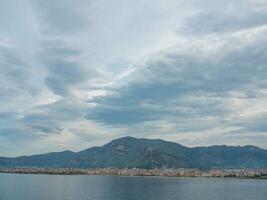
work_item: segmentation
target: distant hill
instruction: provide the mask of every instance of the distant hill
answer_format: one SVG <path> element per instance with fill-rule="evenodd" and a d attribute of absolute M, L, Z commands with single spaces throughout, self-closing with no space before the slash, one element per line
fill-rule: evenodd
<path fill-rule="evenodd" d="M 262 149 L 254 146 L 229 146 L 221 145 L 206 147 L 197 147 L 191 148 L 175 143 L 157 139 L 139 139 L 131 137 L 124 137 L 112 141 L 104 146 L 98 147 L 94 147 L 78 152 L 67 151 L 44 154 L 29 156 L 23 156 L 14 158 L 0 157 L 0 167 L 55 167 L 92 168 L 114 167 L 121 168 L 126 167 L 130 168 L 134 167 L 141 168 L 197 168 L 201 169 L 220 168 L 267 168 L 267 150 Z"/>

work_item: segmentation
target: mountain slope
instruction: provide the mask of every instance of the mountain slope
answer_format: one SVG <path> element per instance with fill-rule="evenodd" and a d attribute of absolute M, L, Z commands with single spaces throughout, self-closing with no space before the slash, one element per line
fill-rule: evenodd
<path fill-rule="evenodd" d="M 206 147 L 201 147 L 189 148 L 176 143 L 166 141 L 157 139 L 139 139 L 131 137 L 125 137 L 114 140 L 107 144 L 101 147 L 94 147 L 78 152 L 65 151 L 31 156 L 24 156 L 13 158 L 0 157 L 0 167 L 66 167 L 81 168 L 114 167 L 123 168 L 121 167 L 156 168 L 194 168 L 207 169 L 215 167 L 216 168 L 267 168 L 267 151 L 254 146 L 249 146 L 237 147 L 221 145 Z"/>
<path fill-rule="evenodd" d="M 128 137 L 113 140 L 113 141 L 99 148 L 88 149 L 78 153 L 80 160 L 78 166 L 82 166 L 99 167 L 97 166 L 106 167 L 112 166 L 115 167 L 138 167 L 143 168 L 166 167 L 194 167 L 195 163 L 185 154 L 188 148 L 178 144 L 164 141 L 162 140 L 157 140 L 139 139 Z"/>
<path fill-rule="evenodd" d="M 74 159 L 76 157 L 76 153 L 69 151 L 65 151 L 61 152 L 56 152 L 44 154 L 29 156 L 22 156 L 14 158 L 10 158 L 0 157 L 0 167 L 71 167 L 71 163 L 70 161 Z"/>
<path fill-rule="evenodd" d="M 237 147 L 221 145 L 206 147 L 200 147 L 192 148 L 192 152 L 191 157 L 193 157 L 197 162 L 201 164 L 203 168 L 209 168 L 213 167 L 218 168 L 263 168 L 267 167 L 267 161 L 266 163 L 267 155 L 267 151 L 254 146 L 237 146 Z"/>

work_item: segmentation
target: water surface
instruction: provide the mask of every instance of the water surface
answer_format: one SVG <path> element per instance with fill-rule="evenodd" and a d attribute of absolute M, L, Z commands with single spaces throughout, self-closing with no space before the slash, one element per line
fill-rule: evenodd
<path fill-rule="evenodd" d="M 217 179 L 195 178 L 173 178 L 151 177 L 129 177 L 107 176 L 71 176 L 49 175 L 32 175 L 10 174 L 0 174 L 0 200 L 267 200 L 267 180 L 230 179 Z"/>

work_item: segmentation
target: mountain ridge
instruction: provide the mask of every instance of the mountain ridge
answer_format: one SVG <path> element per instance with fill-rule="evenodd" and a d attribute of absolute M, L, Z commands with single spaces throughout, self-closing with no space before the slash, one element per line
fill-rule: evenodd
<path fill-rule="evenodd" d="M 99 168 L 112 167 L 123 168 L 125 167 L 130 168 L 134 167 L 139 168 L 196 168 L 200 169 L 221 168 L 267 168 L 267 150 L 252 145 L 240 146 L 216 145 L 205 147 L 187 147 L 180 144 L 159 139 L 136 138 L 127 136 L 121 138 L 115 139 L 105 145 L 101 146 L 92 147 L 81 151 L 75 152 L 67 150 L 65 151 L 27 156 L 21 156 L 12 158 L 6 157 L 0 157 L 0 167 L 46 167 L 57 168 L 61 167 L 84 168 Z"/>

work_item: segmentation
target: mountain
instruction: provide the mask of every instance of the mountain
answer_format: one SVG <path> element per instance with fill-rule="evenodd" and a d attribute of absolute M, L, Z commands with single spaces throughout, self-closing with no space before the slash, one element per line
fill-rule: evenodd
<path fill-rule="evenodd" d="M 207 147 L 197 147 L 191 148 L 175 143 L 157 139 L 139 139 L 131 137 L 124 137 L 112 141 L 104 146 L 98 147 L 94 147 L 78 152 L 67 151 L 29 156 L 23 156 L 14 158 L 0 157 L 0 167 L 62 167 L 85 168 L 95 168 L 114 167 L 121 168 L 125 167 L 150 168 L 197 168 L 201 169 L 220 168 L 267 168 L 267 150 L 262 149 L 254 146 L 231 146 L 219 145 Z"/>

